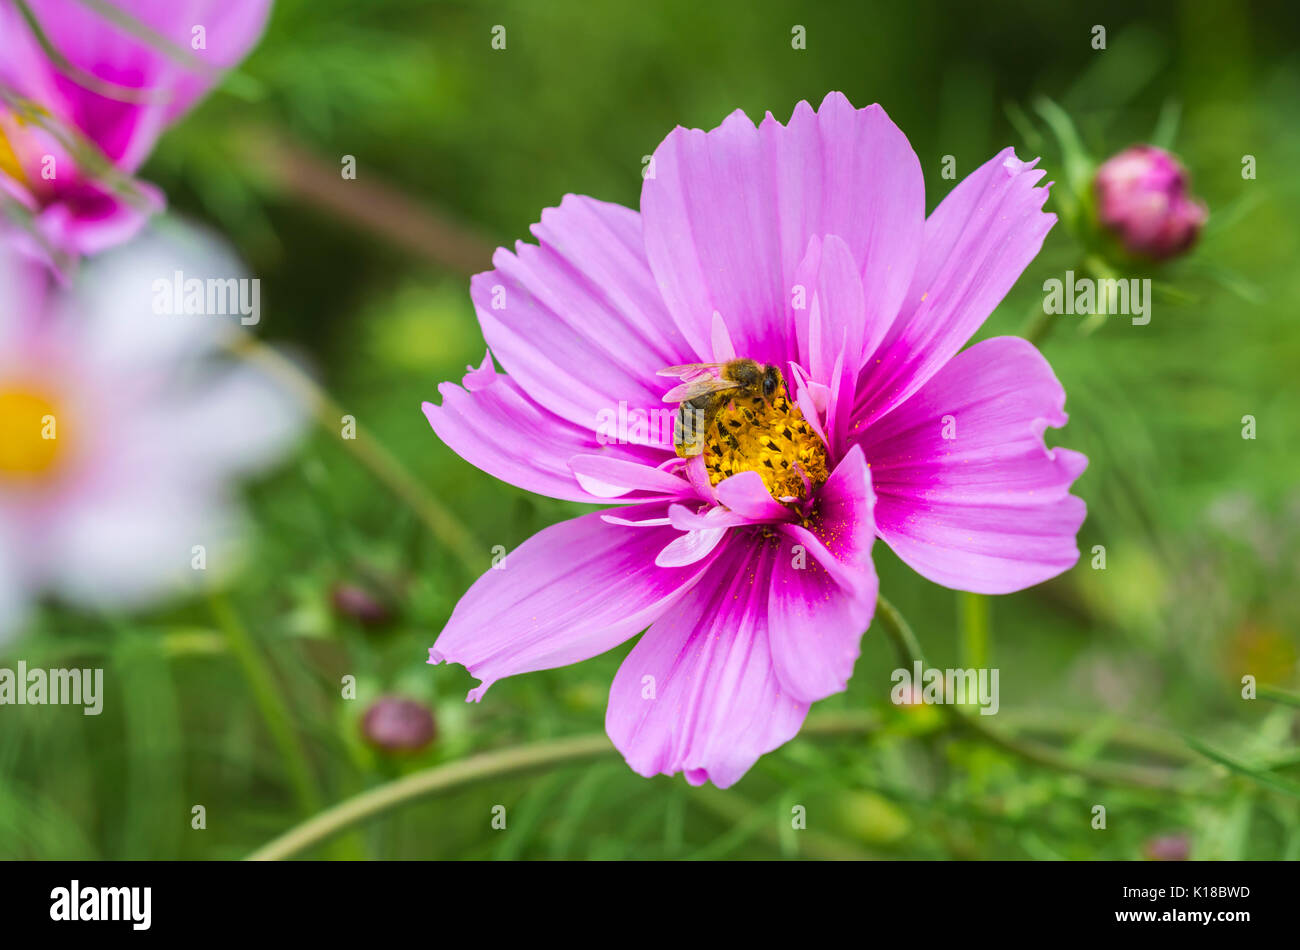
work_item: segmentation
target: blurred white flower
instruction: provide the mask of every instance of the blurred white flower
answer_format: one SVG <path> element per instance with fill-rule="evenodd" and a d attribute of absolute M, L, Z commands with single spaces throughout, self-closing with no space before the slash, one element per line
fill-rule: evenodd
<path fill-rule="evenodd" d="M 232 479 L 270 464 L 294 446 L 305 416 L 302 405 L 258 369 L 229 357 L 225 345 L 240 331 L 239 316 L 155 313 L 155 282 L 183 273 L 186 279 L 246 278 L 241 266 L 222 246 L 186 230 L 165 236 L 153 233 L 88 265 L 68 287 L 9 251 L 0 247 L 0 640 L 18 631 L 34 598 L 45 592 L 86 608 L 131 608 L 188 588 L 231 569 L 239 533 Z"/>

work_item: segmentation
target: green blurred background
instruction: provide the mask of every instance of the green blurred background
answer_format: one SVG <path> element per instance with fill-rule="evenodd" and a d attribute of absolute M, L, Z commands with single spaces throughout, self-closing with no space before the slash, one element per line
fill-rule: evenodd
<path fill-rule="evenodd" d="M 888 705 L 895 653 L 873 627 L 847 692 L 815 706 L 807 729 L 727 792 L 634 775 L 614 752 L 416 799 L 306 854 L 358 858 L 1140 858 L 1186 850 L 1196 859 L 1300 857 L 1300 738 L 1295 707 L 1240 697 L 1242 675 L 1296 691 L 1300 487 L 1297 482 L 1299 299 L 1300 35 L 1286 3 L 1089 4 L 1085 13 L 1048 3 L 504 2 L 281 0 L 265 38 L 238 75 L 165 138 L 143 175 L 167 190 L 173 211 L 225 233 L 263 282 L 262 336 L 309 361 L 323 386 L 474 538 L 468 565 L 361 464 L 333 429 L 318 428 L 276 475 L 250 488 L 250 557 L 226 592 L 130 617 L 93 617 L 48 607 L 29 636 L 5 647 L 0 665 L 104 666 L 108 701 L 97 719 L 74 707 L 5 707 L 0 735 L 0 858 L 240 858 L 318 809 L 400 776 L 493 749 L 602 731 L 607 686 L 630 644 L 586 664 L 500 681 L 478 706 L 463 703 L 473 680 L 461 667 L 426 667 L 425 652 L 495 544 L 509 548 L 581 507 L 531 496 L 481 474 L 440 444 L 419 406 L 484 355 L 467 281 L 568 191 L 637 206 L 643 158 L 675 124 L 711 128 L 733 109 L 787 119 L 795 103 L 841 89 L 857 106 L 881 102 L 921 157 L 930 209 L 955 184 L 939 176 L 947 154 L 961 178 L 1007 143 L 1064 182 L 1060 153 L 1034 105 L 1041 95 L 1060 103 L 1097 159 L 1162 132 L 1183 159 L 1212 216 L 1195 254 L 1154 275 L 1164 288 L 1146 328 L 1115 319 L 1085 337 L 1078 317 L 1062 317 L 1042 346 L 1068 391 L 1069 426 L 1048 436 L 1091 457 L 1075 491 L 1089 502 L 1078 567 L 1052 582 L 1014 596 L 981 599 L 931 586 L 877 544 L 882 590 L 909 617 L 933 665 L 999 667 L 1002 711 L 991 724 L 1050 753 L 1045 763 L 954 730 L 939 711 Z M 393 757 L 362 741 L 360 716 L 382 694 L 408 695 L 432 709 L 439 735 L 423 752 Z M 1019 332 L 1042 300 L 1042 282 L 1080 264 L 1080 243 L 1060 225 L 980 336 Z M 392 623 L 365 627 L 333 607 L 338 584 L 359 585 L 392 606 Z M 1206 755 L 1186 738 L 1231 755 L 1235 770 Z M 357 182 L 338 175 L 343 155 L 356 156 Z M 1242 180 L 1242 156 L 1256 156 L 1258 179 Z M 807 831 L 791 830 L 793 806 L 806 807 Z M 357 677 L 357 699 L 339 696 L 344 675 Z M 1091 48 L 1094 24 L 1107 27 L 1107 49 Z M 1093 545 L 1105 545 L 1107 569 L 1091 569 Z M 806 27 L 807 49 L 791 49 L 793 26 Z M 192 806 L 205 806 L 206 829 L 191 829 Z M 507 830 L 490 825 L 496 804 L 507 807 Z M 1245 414 L 1257 418 L 1256 440 L 1240 435 Z M 490 46 L 496 24 L 506 27 L 506 50 Z M 1093 828 L 1094 806 L 1106 806 L 1106 829 Z"/>

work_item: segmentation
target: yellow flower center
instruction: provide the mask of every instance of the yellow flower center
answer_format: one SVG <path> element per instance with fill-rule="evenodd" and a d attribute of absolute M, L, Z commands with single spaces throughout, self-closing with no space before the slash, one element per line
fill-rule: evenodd
<path fill-rule="evenodd" d="M 25 185 L 27 181 L 22 165 L 6 131 L 4 117 L 0 115 L 0 174 L 4 174 Z"/>
<path fill-rule="evenodd" d="M 60 455 L 59 420 L 54 404 L 37 390 L 0 383 L 0 479 L 31 480 L 44 476 L 55 466 Z"/>
<path fill-rule="evenodd" d="M 712 485 L 743 471 L 754 471 L 759 474 L 769 492 L 775 499 L 792 498 L 805 499 L 809 491 L 824 482 L 828 476 L 826 447 L 782 385 L 770 398 L 745 395 L 734 398 L 718 411 L 705 440 L 704 461 Z"/>

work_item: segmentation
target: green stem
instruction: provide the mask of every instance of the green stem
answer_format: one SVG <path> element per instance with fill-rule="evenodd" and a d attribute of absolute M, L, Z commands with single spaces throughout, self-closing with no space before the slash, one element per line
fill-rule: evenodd
<path fill-rule="evenodd" d="M 1116 279 L 1121 275 L 1107 263 L 1104 258 L 1096 254 L 1088 254 L 1080 265 L 1080 271 L 1091 280 L 1098 281 Z M 1105 313 L 1097 312 L 1088 316 L 1079 326 L 1079 333 L 1081 337 L 1088 337 L 1104 326 L 1111 315 Z"/>
<path fill-rule="evenodd" d="M 1013 737 L 983 723 L 978 715 L 960 713 L 953 706 L 944 707 L 955 723 L 971 735 L 1028 761 L 1056 771 L 1075 774 L 1090 780 L 1105 784 L 1130 786 L 1176 792 L 1190 791 L 1198 782 L 1180 776 L 1178 772 L 1165 768 L 1125 763 L 1099 762 L 1077 762 L 1048 746 L 1038 743 Z"/>
<path fill-rule="evenodd" d="M 355 825 L 420 798 L 481 780 L 601 758 L 616 752 L 605 735 L 599 734 L 507 748 L 436 766 L 370 789 L 320 812 L 248 855 L 250 860 L 280 860 L 299 854 Z M 951 726 L 1033 763 L 1100 782 L 1166 790 L 1185 790 L 1186 784 L 1173 770 L 1121 763 L 1077 763 L 1046 746 L 1008 736 L 949 706 L 942 706 Z M 876 615 L 905 665 L 911 666 L 918 661 L 925 667 L 924 653 L 909 623 L 884 596 L 878 598 Z M 801 734 L 826 736 L 869 733 L 880 727 L 876 717 L 858 712 L 822 716 L 807 724 Z"/>
<path fill-rule="evenodd" d="M 1035 346 L 1040 348 L 1051 332 L 1060 315 L 1047 313 L 1040 301 L 1031 314 L 1022 330 L 1021 335 Z"/>
<path fill-rule="evenodd" d="M 940 707 L 952 726 L 973 737 L 1011 753 L 1027 761 L 1058 771 L 1075 774 L 1097 782 L 1178 791 L 1185 790 L 1190 784 L 1169 769 L 1123 763 L 1085 763 L 1073 761 L 1050 747 L 1035 742 L 1018 739 L 982 722 L 980 716 L 963 713 L 953 705 L 941 703 Z M 902 662 L 909 668 L 918 662 L 925 668 L 924 654 L 912 629 L 900 612 L 884 596 L 878 596 L 876 615 L 885 631 L 893 642 Z"/>
<path fill-rule="evenodd" d="M 1021 332 L 1022 336 L 1037 347 L 1041 347 L 1059 320 L 1060 315 L 1047 313 L 1044 304 L 1039 301 L 1032 309 Z M 1098 254 L 1088 254 L 1077 264 L 1077 271 L 1083 276 L 1093 280 L 1116 279 L 1120 275 Z M 1079 324 L 1079 335 L 1086 337 L 1097 331 L 1107 321 L 1107 314 L 1093 313 Z"/>
<path fill-rule="evenodd" d="M 924 668 L 925 661 L 922 649 L 910 625 L 898 610 L 882 595 L 877 596 L 876 616 L 881 622 L 887 634 L 893 642 L 901 660 L 910 667 L 919 661 Z"/>
<path fill-rule="evenodd" d="M 957 593 L 958 603 L 958 610 L 962 635 L 964 665 L 971 668 L 986 668 L 989 664 L 991 632 L 990 627 L 990 602 L 987 595 L 962 591 Z"/>
<path fill-rule="evenodd" d="M 293 828 L 250 854 L 247 860 L 282 860 L 306 850 L 354 825 L 415 800 L 480 780 L 602 758 L 617 752 L 606 735 L 596 734 L 507 748 L 436 766 L 378 786 L 335 805 Z M 829 737 L 840 735 L 869 733 L 878 729 L 881 721 L 875 716 L 864 712 L 821 715 L 805 725 L 801 735 Z"/>
<path fill-rule="evenodd" d="M 481 754 L 421 771 L 373 788 L 323 811 L 248 855 L 248 860 L 282 860 L 307 849 L 353 825 L 416 799 L 478 780 L 603 757 L 614 751 L 606 735 L 600 734 L 514 747 Z"/>
<path fill-rule="evenodd" d="M 320 809 L 321 803 L 305 752 L 294 729 L 290 711 L 268 671 L 252 638 L 224 594 L 214 593 L 209 598 L 212 612 L 217 623 L 224 633 L 231 653 L 239 664 L 264 722 L 286 766 L 298 805 L 303 814 L 313 814 Z"/>
<path fill-rule="evenodd" d="M 354 457 L 415 513 L 438 540 L 457 555 L 474 574 L 482 573 L 487 564 L 487 558 L 470 532 L 453 513 L 425 491 L 423 487 L 382 443 L 367 434 L 365 428 L 358 428 L 354 438 L 341 440 Z M 277 351 L 248 334 L 241 334 L 230 346 L 236 354 L 261 368 L 277 379 L 312 408 L 322 427 L 334 434 L 338 435 L 342 409 L 322 389 L 296 366 Z"/>
<path fill-rule="evenodd" d="M 295 856 L 356 825 L 421 798 L 481 780 L 602 758 L 616 751 L 604 734 L 598 734 L 507 748 L 430 768 L 376 787 L 330 807 L 259 848 L 248 856 L 248 860 L 281 860 Z M 1168 788 L 1169 771 L 1125 765 L 1079 766 L 1044 746 L 1007 738 L 949 709 L 952 725 L 971 730 L 974 735 L 1039 764 L 1108 783 Z M 869 734 L 881 728 L 877 716 L 862 711 L 823 714 L 808 722 L 800 734 L 806 737 L 828 737 Z M 907 665 L 918 659 L 924 664 L 923 653 L 907 621 L 889 601 L 880 597 L 876 613 Z M 1170 756 L 1183 751 L 1160 734 L 1143 732 L 1131 740 L 1117 739 L 1117 744 Z M 1070 722 L 1024 720 L 1024 728 L 1067 735 L 1074 724 Z"/>
<path fill-rule="evenodd" d="M 1153 757 L 1174 764 L 1198 763 L 1201 758 L 1187 747 L 1179 734 L 1162 729 L 1125 721 L 1122 729 L 1107 733 L 1106 745 L 1124 749 L 1135 754 Z M 1001 720 L 1011 732 L 1049 735 L 1060 739 L 1067 744 L 1095 730 L 1098 724 L 1097 716 L 1059 710 L 1043 711 L 1021 710 L 1009 710 L 1001 713 Z"/>

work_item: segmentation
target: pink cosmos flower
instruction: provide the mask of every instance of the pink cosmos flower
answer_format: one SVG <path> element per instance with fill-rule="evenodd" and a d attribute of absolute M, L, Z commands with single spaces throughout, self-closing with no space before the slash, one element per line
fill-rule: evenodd
<path fill-rule="evenodd" d="M 291 447 L 306 415 L 298 401 L 249 364 L 222 358 L 224 346 L 238 329 L 219 316 L 153 313 L 154 281 L 181 269 L 197 280 L 230 278 L 241 272 L 229 255 L 205 242 L 146 236 L 96 259 L 71 284 L 56 287 L 46 269 L 0 246 L 0 642 L 21 629 L 34 599 L 46 593 L 87 608 L 131 609 L 225 573 L 235 560 L 238 520 L 231 484 L 239 475 L 264 468 Z"/>
<path fill-rule="evenodd" d="M 1130 254 L 1162 261 L 1184 252 L 1193 245 L 1208 216 L 1205 204 L 1189 195 L 1187 174 L 1175 157 L 1154 145 L 1135 145 L 1113 156 L 1098 168 L 1095 179 L 1099 220 L 1103 226 L 1115 234 Z"/>
<path fill-rule="evenodd" d="M 43 108 L 55 122 L 81 132 L 122 174 L 133 175 L 145 161 L 163 130 L 187 112 L 218 77 L 219 70 L 236 66 L 262 34 L 271 0 L 115 0 L 117 8 L 173 46 L 172 54 L 114 23 L 77 0 L 28 0 L 28 4 L 53 48 L 66 63 L 49 58 L 15 4 L 0 3 L 0 85 Z M 8 163 L 0 159 L 0 194 L 20 202 L 35 218 L 38 233 L 53 249 L 75 255 L 94 254 L 134 236 L 148 216 L 164 206 L 160 191 L 139 182 L 132 201 L 81 167 L 55 136 L 31 122 L 24 122 L 0 100 L 0 150 L 12 154 Z M 193 59 L 183 63 L 175 53 L 188 54 Z"/>
<path fill-rule="evenodd" d="M 987 593 L 1018 591 L 1071 568 L 1086 505 L 1068 489 L 1087 464 L 1082 454 L 1044 446 L 1044 430 L 1065 424 L 1064 391 L 1044 358 L 1023 338 L 993 338 L 961 350 L 1036 254 L 1055 217 L 1044 213 L 1043 173 L 1005 149 L 971 174 L 926 219 L 921 169 L 907 140 L 878 105 L 858 110 L 835 92 L 816 110 L 801 102 L 786 126 L 768 114 L 758 128 L 739 110 L 711 132 L 676 128 L 657 149 L 642 189 L 641 211 L 569 195 L 532 229 L 540 244 L 497 250 L 494 270 L 474 277 L 471 292 L 487 343 L 506 374 L 486 362 L 423 409 L 437 434 L 464 459 L 510 484 L 557 498 L 623 506 L 578 517 L 537 533 L 469 588 L 431 650 L 429 662 L 458 661 L 480 680 L 474 701 L 500 677 L 569 664 L 602 653 L 645 630 L 612 682 L 606 731 L 633 769 L 644 775 L 683 772 L 692 784 L 732 785 L 764 754 L 795 736 L 812 702 L 846 689 L 878 592 L 870 551 L 877 536 L 923 576 L 948 587 Z M 664 406 L 664 367 L 738 357 L 779 367 L 782 386 L 761 401 L 740 398 L 720 412 L 703 455 L 679 459 L 669 439 L 630 437 L 646 426 L 622 425 L 612 440 L 609 419 Z"/>

